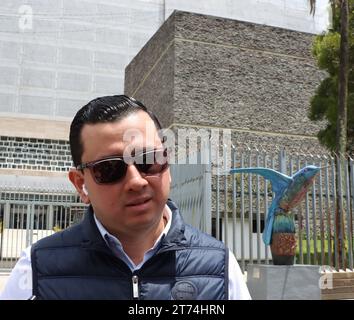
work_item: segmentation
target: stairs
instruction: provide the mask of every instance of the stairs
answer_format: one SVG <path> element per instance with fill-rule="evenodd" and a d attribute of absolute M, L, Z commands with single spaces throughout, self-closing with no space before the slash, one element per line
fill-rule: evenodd
<path fill-rule="evenodd" d="M 331 300 L 354 299 L 354 271 L 349 269 L 337 271 L 332 269 L 333 270 L 327 270 L 321 273 L 321 300 Z"/>

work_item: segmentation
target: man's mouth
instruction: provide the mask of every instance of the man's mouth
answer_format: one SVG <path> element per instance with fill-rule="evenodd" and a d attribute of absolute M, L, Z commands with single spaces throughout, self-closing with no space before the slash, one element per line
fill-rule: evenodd
<path fill-rule="evenodd" d="M 130 207 L 135 206 L 141 205 L 146 203 L 150 201 L 153 198 L 151 197 L 141 197 L 143 198 L 139 198 L 129 201 L 126 206 Z"/>

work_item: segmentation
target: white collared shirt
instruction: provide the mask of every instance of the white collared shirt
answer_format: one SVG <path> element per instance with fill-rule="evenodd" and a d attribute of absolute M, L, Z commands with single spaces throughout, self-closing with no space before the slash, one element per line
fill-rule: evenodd
<path fill-rule="evenodd" d="M 12 271 L 8 279 L 5 287 L 3 291 L 0 295 L 0 300 L 28 300 L 32 295 L 32 279 L 31 256 L 31 246 L 23 251 L 18 261 Z M 161 244 L 163 238 L 168 232 L 171 226 L 172 214 L 170 209 L 166 204 L 167 219 L 167 223 L 163 231 L 150 249 L 146 251 L 142 262 L 136 265 L 124 251 L 120 241 L 113 235 L 108 232 L 97 218 L 94 214 L 96 224 L 104 240 L 115 255 L 126 263 L 132 272 L 141 268 L 158 250 Z M 241 270 L 233 253 L 229 250 L 229 300 L 250 300 L 251 298 L 242 273 Z"/>

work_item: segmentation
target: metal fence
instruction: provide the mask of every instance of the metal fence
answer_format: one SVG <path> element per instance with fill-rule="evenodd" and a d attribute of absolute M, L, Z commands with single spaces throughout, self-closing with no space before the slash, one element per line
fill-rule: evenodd
<path fill-rule="evenodd" d="M 172 179 L 171 185 L 170 198 L 178 204 L 179 209 L 182 213 L 186 222 L 211 235 L 212 231 L 211 202 L 211 164 L 201 158 L 200 159 L 200 154 L 194 154 L 195 159 L 190 159 L 192 163 L 200 163 L 198 164 L 174 164 L 170 166 L 170 168 Z"/>
<path fill-rule="evenodd" d="M 283 149 L 272 153 L 261 150 L 246 148 L 224 146 L 220 156 L 218 155 L 212 165 L 200 164 L 180 165 L 181 169 L 172 171 L 173 189 L 172 198 L 181 206 L 181 210 L 188 221 L 198 220 L 195 226 L 200 228 L 200 217 L 212 217 L 213 225 L 213 235 L 224 242 L 235 254 L 243 271 L 248 263 L 271 263 L 271 256 L 269 247 L 264 245 L 262 239 L 262 233 L 268 209 L 273 198 L 270 183 L 259 175 L 249 174 L 240 174 L 236 175 L 224 174 L 232 167 L 265 167 L 275 169 L 291 176 L 305 166 L 312 164 L 323 168 L 317 176 L 313 184 L 302 203 L 294 209 L 297 239 L 297 247 L 296 264 L 329 265 L 338 268 L 342 266 L 353 269 L 353 224 L 354 192 L 354 166 L 352 157 L 345 160 L 341 171 L 336 166 L 337 159 L 328 155 L 295 154 L 287 155 Z M 337 248 L 337 242 L 338 236 L 342 238 L 345 245 L 341 262 Z M 339 188 L 339 200 L 336 191 L 336 174 L 343 176 L 344 188 Z M 341 208 L 340 222 L 336 223 L 336 206 L 338 200 Z M 210 234 L 210 229 L 202 229 Z M 223 163 L 218 162 L 222 159 Z"/>
<path fill-rule="evenodd" d="M 226 173 L 232 167 L 264 167 L 276 169 L 290 176 L 306 165 L 313 164 L 324 168 L 319 173 L 301 205 L 294 209 L 297 239 L 297 248 L 296 263 L 303 264 L 328 265 L 336 267 L 343 266 L 353 270 L 353 219 L 354 197 L 354 162 L 352 158 L 345 159 L 342 170 L 337 170 L 335 158 L 325 155 L 286 154 L 283 150 L 271 153 L 255 149 L 225 146 L 211 162 L 210 150 L 198 153 L 189 159 L 189 164 L 179 164 L 171 165 L 172 180 L 170 197 L 178 204 L 184 217 L 187 222 L 223 241 L 235 254 L 244 272 L 248 263 L 271 263 L 270 249 L 264 245 L 261 236 L 268 209 L 273 197 L 269 182 L 258 175 L 244 174 L 231 175 Z M 33 194 L 26 192 L 19 193 L 14 190 L 10 192 L 0 192 L 0 268 L 11 268 L 17 260 L 22 250 L 36 241 L 59 230 L 66 228 L 82 218 L 85 206 L 76 199 L 74 194 L 63 195 Z M 337 247 L 337 238 L 342 238 L 345 244 L 344 253 L 340 262 Z M 339 189 L 339 199 L 336 192 L 336 178 L 338 174 L 344 181 L 343 187 Z M 339 222 L 336 223 L 336 203 L 342 208 Z"/>
<path fill-rule="evenodd" d="M 12 268 L 20 256 L 22 251 L 33 243 L 60 230 L 64 229 L 81 220 L 86 205 L 80 203 L 60 202 L 52 202 L 36 200 L 29 201 L 9 199 L 7 200 L 0 200 L 0 269 L 8 269 Z"/>

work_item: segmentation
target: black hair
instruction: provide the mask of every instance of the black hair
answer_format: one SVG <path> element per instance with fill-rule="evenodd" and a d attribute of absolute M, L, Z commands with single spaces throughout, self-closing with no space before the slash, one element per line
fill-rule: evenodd
<path fill-rule="evenodd" d="M 113 122 L 122 119 L 130 114 L 140 111 L 146 112 L 154 122 L 157 129 L 160 132 L 162 128 L 160 123 L 156 116 L 150 111 L 140 102 L 131 97 L 124 95 L 115 95 L 111 96 L 106 96 L 97 98 L 91 101 L 80 109 L 76 114 L 70 126 L 70 134 L 69 136 L 72 159 L 75 167 L 81 164 L 81 159 L 83 152 L 83 144 L 81 138 L 81 133 L 82 129 L 85 124 L 93 124 L 109 122 Z"/>

